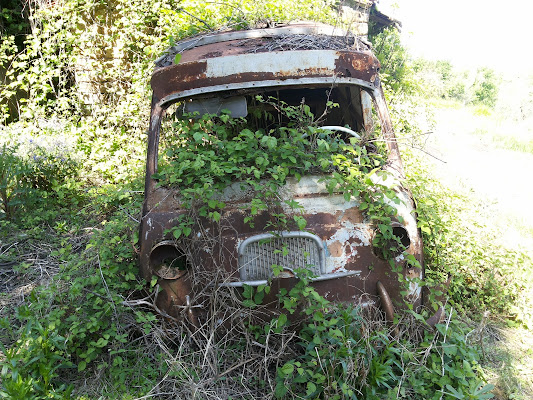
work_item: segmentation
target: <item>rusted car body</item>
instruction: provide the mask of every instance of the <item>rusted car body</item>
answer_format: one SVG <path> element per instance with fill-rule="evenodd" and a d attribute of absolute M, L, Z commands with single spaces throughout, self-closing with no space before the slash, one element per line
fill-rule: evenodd
<path fill-rule="evenodd" d="M 140 273 L 147 281 L 156 276 L 162 289 L 157 298 L 158 307 L 177 319 L 186 316 L 194 325 L 205 310 L 202 298 L 203 288 L 255 286 L 270 283 L 272 290 L 267 300 L 275 306 L 276 294 L 281 287 L 290 288 L 296 281 L 294 270 L 311 265 L 314 273 L 312 284 L 325 298 L 334 302 L 380 304 L 391 319 L 393 303 L 406 300 L 418 308 L 423 302 L 419 280 L 423 279 L 423 269 L 408 265 L 403 254 L 398 254 L 394 262 L 408 283 L 407 296 L 390 264 L 371 246 L 375 228 L 360 209 L 358 198 L 346 201 L 342 193 L 329 194 L 319 176 L 303 176 L 300 180 L 290 179 L 279 196 L 297 201 L 304 209 L 298 211 L 307 221 L 306 231 L 293 230 L 270 232 L 268 226 L 270 215 L 266 211 L 254 217 L 253 227 L 245 222 L 250 194 L 237 182 L 220 195 L 226 205 L 218 224 L 210 223 L 194 227 L 191 237 L 200 239 L 208 233 L 211 241 L 210 248 L 199 245 L 193 253 L 186 254 L 169 232 L 182 212 L 178 190 L 160 185 L 153 176 L 158 170 L 158 147 L 163 116 L 170 106 L 177 103 L 209 109 L 231 106 L 232 99 L 249 99 L 257 94 L 273 94 L 289 104 L 300 104 L 304 97 L 317 116 L 322 112 L 328 96 L 341 106 L 327 115 L 325 124 L 343 127 L 349 125 L 354 132 L 370 131 L 377 124 L 388 150 L 387 168 L 401 202 L 397 206 L 397 220 L 391 227 L 408 251 L 423 265 L 423 248 L 411 194 L 401 183 L 403 171 L 399 152 L 379 78 L 379 62 L 365 43 L 327 25 L 302 23 L 275 28 L 228 32 L 206 35 L 180 43 L 157 61 L 151 82 L 153 93 L 148 142 L 144 206 L 140 232 Z M 197 268 L 207 272 L 199 283 L 191 278 Z M 184 268 L 169 268 L 173 260 L 185 257 Z M 272 264 L 282 265 L 285 270 L 274 278 L 271 269 Z M 245 106 L 234 107 L 235 114 L 246 113 Z M 176 54 L 181 54 L 177 65 L 174 61 Z M 278 249 L 283 246 L 288 250 L 282 253 Z M 284 209 L 288 215 L 294 210 Z"/>

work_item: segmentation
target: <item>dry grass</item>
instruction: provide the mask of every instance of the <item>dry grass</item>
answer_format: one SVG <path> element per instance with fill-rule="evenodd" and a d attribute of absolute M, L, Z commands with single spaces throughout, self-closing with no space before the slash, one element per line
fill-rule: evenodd
<path fill-rule="evenodd" d="M 484 367 L 488 378 L 496 387 L 494 391 L 497 400 L 510 399 L 517 399 L 524 400 L 533 398 L 533 332 L 523 327 L 508 328 L 500 325 L 490 325 L 486 328 L 483 343 L 485 356 L 483 362 Z"/>
<path fill-rule="evenodd" d="M 69 252 L 79 252 L 86 244 L 90 235 L 89 230 L 73 235 L 64 235 L 62 244 L 55 231 L 49 229 L 38 232 L 12 231 L 10 235 L 0 237 L 0 319 L 5 318 L 11 325 L 10 330 L 0 329 L 0 342 L 6 345 L 11 343 L 15 339 L 11 335 L 21 323 L 16 317 L 16 310 L 22 305 L 26 305 L 30 303 L 29 297 L 33 290 L 39 287 L 43 288 L 48 286 L 51 281 L 60 271 L 61 259 L 60 251 L 63 245 L 68 246 Z"/>

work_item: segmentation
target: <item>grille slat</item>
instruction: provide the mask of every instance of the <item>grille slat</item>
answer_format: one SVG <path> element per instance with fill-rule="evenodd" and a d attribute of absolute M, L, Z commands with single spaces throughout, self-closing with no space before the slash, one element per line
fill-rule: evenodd
<path fill-rule="evenodd" d="M 279 235 L 267 234 L 257 235 L 247 239 L 239 245 L 239 267 L 241 279 L 243 281 L 265 280 L 273 277 L 273 272 L 272 265 L 278 265 L 286 269 L 294 271 L 300 269 L 307 269 L 311 271 L 313 275 L 318 276 L 324 272 L 325 263 L 323 246 L 321 240 L 315 235 L 305 232 L 284 232 Z"/>

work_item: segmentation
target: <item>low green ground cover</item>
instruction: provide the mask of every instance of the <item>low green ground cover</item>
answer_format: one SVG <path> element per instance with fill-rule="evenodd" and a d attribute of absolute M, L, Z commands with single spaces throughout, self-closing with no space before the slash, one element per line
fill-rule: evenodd
<path fill-rule="evenodd" d="M 136 275 L 136 235 L 141 198 L 141 180 L 95 188 L 86 185 L 46 185 L 62 177 L 61 158 L 55 158 L 56 168 L 47 168 L 43 185 L 28 185 L 28 192 L 20 192 L 13 215 L 2 219 L 2 263 L 10 268 L 5 272 L 13 283 L 2 293 L 2 396 L 10 398 L 116 397 L 139 397 L 161 390 L 178 398 L 221 398 L 227 394 L 235 398 L 271 395 L 278 398 L 468 398 L 477 399 L 490 398 L 490 386 L 484 385 L 477 347 L 467 339 L 470 329 L 456 315 L 472 307 L 481 307 L 503 316 L 516 301 L 515 288 L 482 268 L 470 271 L 471 260 L 462 256 L 477 251 L 477 259 L 492 262 L 474 240 L 456 259 L 450 249 L 465 238 L 450 227 L 453 209 L 447 196 L 436 198 L 428 180 L 421 180 L 422 171 L 418 168 L 410 180 L 419 198 L 421 229 L 426 233 L 428 278 L 439 282 L 453 269 L 452 307 L 448 307 L 448 319 L 434 330 L 424 325 L 419 314 L 405 314 L 392 330 L 378 313 L 367 315 L 358 308 L 333 307 L 314 292 L 304 274 L 300 284 L 282 300 L 288 314 L 300 301 L 311 318 L 295 336 L 283 313 L 262 327 L 249 322 L 224 334 L 208 325 L 192 336 L 186 327 L 158 316 L 150 306 L 157 282 L 144 283 Z M 261 296 L 245 293 L 245 308 L 259 308 Z M 5 153 L 9 162 L 30 162 L 26 154 L 14 152 Z M 501 288 L 508 293 L 502 301 L 493 301 Z M 24 171 L 10 179 L 26 179 Z M 72 167 L 82 172 L 82 164 L 73 162 Z M 35 198 L 48 199 L 44 208 Z M 461 294 L 469 294 L 463 302 Z"/>

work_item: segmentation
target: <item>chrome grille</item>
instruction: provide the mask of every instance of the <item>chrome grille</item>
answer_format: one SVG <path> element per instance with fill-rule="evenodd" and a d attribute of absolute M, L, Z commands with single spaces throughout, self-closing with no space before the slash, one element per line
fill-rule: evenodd
<path fill-rule="evenodd" d="M 298 269 L 306 268 L 312 271 L 313 275 L 318 276 L 324 272 L 325 262 L 323 245 L 321 240 L 315 235 L 305 232 L 284 232 L 278 235 L 268 234 L 257 235 L 247 239 L 239 245 L 239 264 L 240 276 L 242 281 L 249 281 L 264 280 L 273 277 L 273 272 L 272 265 L 278 265 L 286 269 L 294 271 Z"/>

